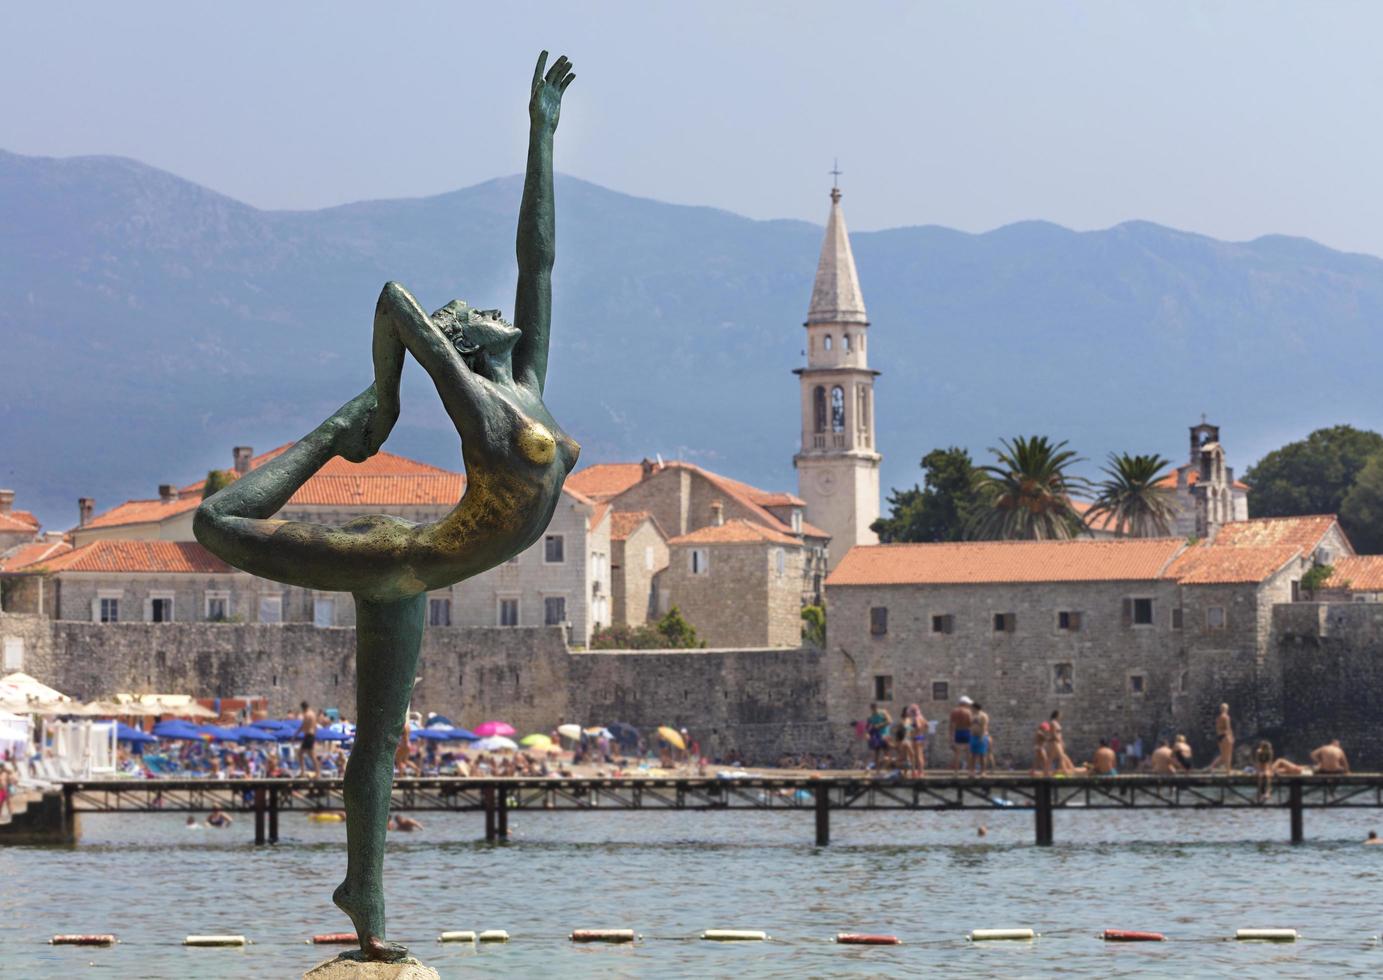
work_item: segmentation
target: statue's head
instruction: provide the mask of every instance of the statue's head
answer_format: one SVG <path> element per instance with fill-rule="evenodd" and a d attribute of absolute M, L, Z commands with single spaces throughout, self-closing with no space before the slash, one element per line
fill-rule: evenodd
<path fill-rule="evenodd" d="M 432 320 L 464 358 L 469 369 L 489 376 L 487 365 L 501 363 L 507 371 L 513 347 L 522 333 L 518 329 L 504 320 L 499 310 L 477 310 L 469 307 L 464 301 L 454 300 L 432 314 Z"/>

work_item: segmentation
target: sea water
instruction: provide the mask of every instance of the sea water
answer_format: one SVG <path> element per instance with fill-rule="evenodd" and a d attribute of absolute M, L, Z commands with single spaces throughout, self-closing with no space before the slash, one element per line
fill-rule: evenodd
<path fill-rule="evenodd" d="M 816 848 L 811 811 L 791 812 L 510 813 L 510 841 L 486 845 L 480 814 L 416 814 L 426 827 L 413 835 L 392 833 L 386 871 L 390 934 L 446 977 L 469 975 L 592 977 L 772 977 L 854 975 L 1031 976 L 1347 976 L 1383 971 L 1383 847 L 1362 847 L 1364 837 L 1383 817 L 1374 811 L 1307 811 L 1307 844 L 1290 846 L 1285 811 L 1057 811 L 1055 847 L 1035 848 L 1031 813 L 833 812 L 831 846 Z M 83 816 L 83 842 L 73 847 L 0 848 L 0 975 L 178 978 L 295 977 L 336 950 L 305 944 L 310 935 L 352 928 L 328 899 L 344 868 L 344 827 L 284 813 L 279 845 L 255 848 L 245 815 L 228 830 L 185 830 L 185 814 Z M 567 934 L 581 928 L 632 928 L 643 938 L 634 946 L 572 945 Z M 507 929 L 509 944 L 458 947 L 435 942 L 439 932 L 462 929 Z M 1291 945 L 1235 943 L 1227 939 L 1243 927 L 1296 928 L 1302 939 Z M 244 933 L 254 944 L 243 949 L 188 949 L 178 944 L 192 933 Z M 121 945 L 102 949 L 46 946 L 53 933 L 115 932 Z M 772 937 L 767 943 L 714 944 L 696 939 L 707 928 L 762 929 Z M 967 943 L 971 928 L 1025 928 L 1039 932 L 1035 942 Z M 1163 944 L 1113 945 L 1096 938 L 1106 928 L 1161 931 L 1169 938 Z M 830 941 L 840 931 L 896 933 L 902 947 L 845 947 Z"/>

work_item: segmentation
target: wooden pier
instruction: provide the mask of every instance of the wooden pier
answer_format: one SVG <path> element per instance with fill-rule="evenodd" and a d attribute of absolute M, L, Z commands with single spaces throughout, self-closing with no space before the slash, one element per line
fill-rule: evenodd
<path fill-rule="evenodd" d="M 1260 803 L 1255 776 L 1202 774 L 1171 776 L 1144 774 L 1043 778 L 1015 773 L 978 777 L 948 774 L 901 780 L 846 776 L 805 777 L 781 776 L 728 779 L 688 777 L 540 778 L 399 777 L 393 786 L 393 810 L 483 813 L 485 840 L 500 840 L 508 836 L 508 815 L 512 810 L 549 812 L 682 810 L 703 811 L 764 810 L 813 814 L 816 844 L 828 845 L 835 814 L 864 810 L 1033 812 L 1036 845 L 1049 846 L 1054 842 L 1056 812 L 1123 810 L 1287 810 L 1290 841 L 1303 841 L 1305 810 L 1332 808 L 1383 808 L 1383 774 L 1322 775 L 1274 778 L 1272 798 Z M 64 781 L 61 787 L 67 819 L 83 813 L 204 813 L 214 809 L 254 816 L 256 845 L 278 841 L 280 814 L 344 810 L 341 779 L 281 779 L 100 779 Z"/>

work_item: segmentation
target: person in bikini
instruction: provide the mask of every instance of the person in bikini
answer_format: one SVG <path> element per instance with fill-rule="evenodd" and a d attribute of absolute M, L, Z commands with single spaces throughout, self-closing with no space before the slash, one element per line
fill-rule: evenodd
<path fill-rule="evenodd" d="M 1224 771 L 1227 775 L 1232 772 L 1234 741 L 1233 727 L 1228 703 L 1222 703 L 1215 721 L 1215 728 L 1218 750 L 1218 755 L 1206 769 L 1212 771 L 1219 766 L 1223 766 Z"/>
<path fill-rule="evenodd" d="M 1050 729 L 1049 723 L 1044 721 L 1039 724 L 1034 733 L 1034 762 L 1030 773 L 1035 776 L 1042 775 L 1050 775 L 1050 763 L 1047 751 L 1048 733 Z"/>

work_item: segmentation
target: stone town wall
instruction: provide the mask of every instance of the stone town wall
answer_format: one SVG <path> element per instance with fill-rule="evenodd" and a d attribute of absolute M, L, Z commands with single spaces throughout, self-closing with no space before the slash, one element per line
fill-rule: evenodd
<path fill-rule="evenodd" d="M 1383 700 L 1383 604 L 1302 602 L 1277 605 L 1273 610 L 1273 640 L 1281 662 L 1283 685 L 1283 722 L 1279 737 L 1273 740 L 1278 753 L 1295 761 L 1304 762 L 1312 749 L 1338 737 L 1355 770 L 1383 771 L 1383 717 L 1378 709 Z"/>
<path fill-rule="evenodd" d="M 663 723 L 688 727 L 712 757 L 736 748 L 754 760 L 773 761 L 782 751 L 823 751 L 844 727 L 827 724 L 821 654 L 793 649 L 569 652 L 561 627 L 478 628 L 427 628 L 416 674 L 414 709 L 439 712 L 467 724 L 500 717 L 524 731 L 547 731 L 564 720 L 587 724 L 623 721 L 649 731 Z M 126 623 L 111 625 L 48 620 L 37 616 L 0 615 L 0 637 L 23 637 L 26 672 L 76 698 L 91 699 L 116 693 L 188 693 L 200 697 L 266 696 L 273 714 L 289 713 L 303 700 L 354 716 L 354 629 L 294 624 Z"/>

